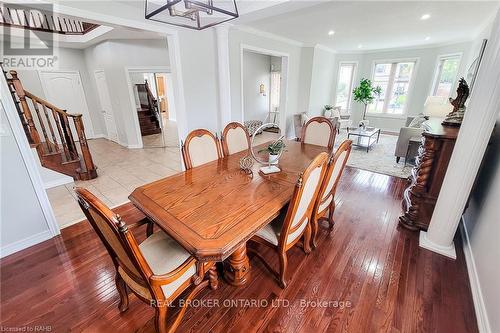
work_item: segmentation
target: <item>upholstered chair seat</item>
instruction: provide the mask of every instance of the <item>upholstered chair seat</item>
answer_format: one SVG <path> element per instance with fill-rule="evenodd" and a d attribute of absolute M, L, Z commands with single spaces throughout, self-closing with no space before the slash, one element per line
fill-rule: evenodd
<path fill-rule="evenodd" d="M 154 274 L 159 275 L 165 274 L 174 270 L 182 265 L 191 255 L 175 241 L 162 231 L 158 231 L 149 237 L 139 245 L 139 247 L 146 261 Z M 194 260 L 188 269 L 180 276 L 169 284 L 163 285 L 161 287 L 166 298 L 168 298 L 186 281 L 196 274 L 196 266 Z M 142 289 L 146 289 L 147 293 L 142 297 L 147 298 L 151 298 L 148 289 L 142 287 L 134 291 L 144 293 Z M 122 274 L 126 274 L 123 270 L 119 270 L 120 274 L 126 282 L 131 278 Z M 137 283 L 128 284 L 132 289 L 140 287 Z"/>
<path fill-rule="evenodd" d="M 256 237 L 257 236 L 263 239 L 276 246 L 278 246 L 279 239 L 282 231 L 285 217 L 286 211 L 283 211 L 277 218 L 270 223 L 265 226 L 256 233 Z M 288 245 L 293 242 L 302 235 L 304 230 L 306 227 L 309 220 L 305 218 L 300 227 L 296 230 L 288 235 L 287 242 Z"/>

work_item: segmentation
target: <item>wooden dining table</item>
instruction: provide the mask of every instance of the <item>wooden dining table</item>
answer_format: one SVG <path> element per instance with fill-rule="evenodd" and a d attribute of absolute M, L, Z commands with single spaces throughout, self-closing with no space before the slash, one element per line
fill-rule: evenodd
<path fill-rule="evenodd" d="M 154 222 L 160 228 L 179 243 L 193 256 L 201 262 L 212 261 L 224 261 L 224 277 L 231 285 L 240 286 L 248 282 L 250 275 L 250 267 L 245 244 L 256 232 L 279 215 L 280 211 L 290 200 L 296 183 L 300 174 L 316 156 L 328 148 L 294 141 L 286 141 L 286 148 L 279 161 L 281 172 L 267 175 L 262 174 L 258 169 L 262 166 L 254 162 L 251 175 L 240 169 L 239 160 L 249 154 L 246 150 L 136 188 L 129 197 L 132 203 Z"/>

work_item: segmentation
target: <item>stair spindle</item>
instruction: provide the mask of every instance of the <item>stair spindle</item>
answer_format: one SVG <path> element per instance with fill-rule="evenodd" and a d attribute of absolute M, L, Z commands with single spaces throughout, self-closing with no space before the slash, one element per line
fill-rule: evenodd
<path fill-rule="evenodd" d="M 47 122 L 52 138 L 54 146 L 56 152 L 58 152 L 60 151 L 55 133 L 53 127 L 52 122 L 51 122 L 47 108 L 44 104 L 41 104 L 45 115 L 45 118 Z M 53 109 L 52 112 L 53 114 Z"/>
<path fill-rule="evenodd" d="M 48 153 L 52 153 L 53 151 L 51 143 L 47 134 L 47 133 L 43 119 L 42 119 L 38 105 L 38 101 L 35 99 L 31 99 L 31 101 L 33 105 L 38 120 L 45 140 L 48 152 Z"/>

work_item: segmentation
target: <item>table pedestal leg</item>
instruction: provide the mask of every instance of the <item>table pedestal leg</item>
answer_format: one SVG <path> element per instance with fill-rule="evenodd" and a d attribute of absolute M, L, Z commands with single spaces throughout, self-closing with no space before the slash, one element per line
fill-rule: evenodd
<path fill-rule="evenodd" d="M 246 244 L 242 244 L 241 246 L 234 251 L 231 255 L 224 263 L 224 277 L 228 283 L 234 286 L 241 286 L 247 283 L 249 279 L 250 275 L 250 268 L 249 259 L 247 255 L 246 248 Z"/>

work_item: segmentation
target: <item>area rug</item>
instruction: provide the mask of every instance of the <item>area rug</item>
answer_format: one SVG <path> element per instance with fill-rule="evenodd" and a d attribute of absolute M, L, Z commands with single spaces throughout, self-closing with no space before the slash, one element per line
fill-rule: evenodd
<path fill-rule="evenodd" d="M 401 158 L 400 162 L 396 164 L 396 158 L 394 154 L 398 136 L 387 134 L 381 134 L 378 143 L 375 143 L 370 149 L 368 153 L 366 148 L 353 146 L 347 165 L 361 169 L 394 176 L 402 178 L 406 178 L 410 176 L 413 165 L 409 164 L 405 165 L 404 158 Z M 343 141 L 347 139 L 347 134 L 344 129 L 335 139 L 335 148 L 337 148 Z M 351 136 L 350 140 L 356 141 L 358 137 L 354 136 Z"/>

